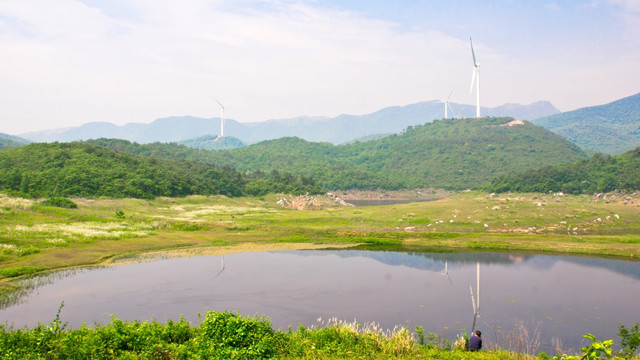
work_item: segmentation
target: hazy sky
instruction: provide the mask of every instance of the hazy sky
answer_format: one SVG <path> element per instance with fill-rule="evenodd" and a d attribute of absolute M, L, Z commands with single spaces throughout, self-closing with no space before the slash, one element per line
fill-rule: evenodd
<path fill-rule="evenodd" d="M 308 115 L 364 114 L 389 106 L 444 98 L 454 89 L 451 102 L 473 104 L 476 99 L 468 93 L 473 68 L 468 37 L 472 36 L 480 64 L 482 106 L 549 100 L 562 111 L 602 104 L 640 92 L 640 0 L 548 1 L 491 1 L 253 0 L 14 0 L 0 0 L 0 132 L 13 134 L 100 121 L 122 124 L 130 122 L 148 123 L 160 117 L 180 115 L 216 117 L 220 114 L 213 96 L 226 105 L 226 117 L 245 122 Z"/>

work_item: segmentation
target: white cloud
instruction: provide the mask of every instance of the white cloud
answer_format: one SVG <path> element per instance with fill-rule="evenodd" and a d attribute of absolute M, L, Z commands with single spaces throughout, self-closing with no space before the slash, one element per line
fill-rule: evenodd
<path fill-rule="evenodd" d="M 43 2 L 15 2 L 1 8 L 3 16 L 25 24 L 26 32 L 15 31 L 0 44 L 3 53 L 13 54 L 1 62 L 5 87 L 15 89 L 4 101 L 3 108 L 13 110 L 4 117 L 24 122 L 46 119 L 52 123 L 33 125 L 41 128 L 71 123 L 78 124 L 93 120 L 120 123 L 133 121 L 148 122 L 157 117 L 186 113 L 203 116 L 216 116 L 215 108 L 209 100 L 212 95 L 230 103 L 229 117 L 250 121 L 307 114 L 337 115 L 342 112 L 372 111 L 382 106 L 416 101 L 444 95 L 453 85 L 457 65 L 466 59 L 466 44 L 437 32 L 421 33 L 402 32 L 392 23 L 361 18 L 353 13 L 318 9 L 301 3 L 269 3 L 270 11 L 229 11 L 206 2 L 132 2 L 133 20 L 110 17 L 104 12 L 74 1 Z M 23 102 L 22 106 L 7 106 L 17 102 Z"/>
<path fill-rule="evenodd" d="M 449 36 L 445 30 L 418 30 L 388 21 L 366 18 L 354 12 L 319 8 L 316 2 L 276 1 L 233 1 L 83 0 L 33 1 L 5 1 L 0 3 L 0 53 L 9 55 L 0 57 L 0 109 L 1 131 L 14 133 L 100 121 L 122 124 L 128 122 L 149 122 L 159 117 L 188 114 L 206 117 L 218 116 L 218 110 L 211 97 L 219 98 L 227 106 L 227 117 L 243 121 L 260 121 L 306 114 L 334 116 L 343 113 L 367 113 L 387 106 L 443 98 L 455 87 L 451 102 L 472 103 L 473 99 L 468 93 L 472 65 L 468 39 Z M 572 73 L 572 65 L 554 63 L 543 58 L 533 59 L 527 64 L 516 63 L 509 54 L 498 54 L 479 39 L 475 45 L 482 66 L 483 86 L 483 104 L 493 106 L 508 102 L 530 102 L 542 99 L 565 99 L 574 84 L 558 84 L 556 78 Z M 628 58 L 611 63 L 628 66 Z M 430 29 L 427 20 L 420 28 Z"/>

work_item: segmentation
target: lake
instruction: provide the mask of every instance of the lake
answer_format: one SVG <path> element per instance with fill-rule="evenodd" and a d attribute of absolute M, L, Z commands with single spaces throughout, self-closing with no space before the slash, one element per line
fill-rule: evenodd
<path fill-rule="evenodd" d="M 462 331 L 471 329 L 473 318 L 470 284 L 476 293 L 477 263 L 480 270 L 480 306 L 477 324 L 487 345 L 498 343 L 504 347 L 525 327 L 531 335 L 537 328 L 541 335 L 540 349 L 553 353 L 552 340 L 557 337 L 566 348 L 577 349 L 584 344 L 580 336 L 590 331 L 599 339 L 611 338 L 618 342 L 617 327 L 621 322 L 628 326 L 640 321 L 638 302 L 640 295 L 640 263 L 595 258 L 498 253 L 462 253 L 444 254 L 354 250 L 304 250 L 298 251 L 246 253 L 216 256 L 168 259 L 110 267 L 68 271 L 39 280 L 41 284 L 17 304 L 0 310 L 0 319 L 21 327 L 52 321 L 60 304 L 64 301 L 60 319 L 74 327 L 95 322 L 107 323 L 112 313 L 123 320 L 177 319 L 183 314 L 189 321 L 198 322 L 197 312 L 230 310 L 245 315 L 264 315 L 270 318 L 275 328 L 317 325 L 319 317 L 324 321 L 333 317 L 349 321 L 374 322 L 387 329 L 401 324 L 412 330 L 419 324 L 427 331 L 438 333 L 452 340 Z"/>

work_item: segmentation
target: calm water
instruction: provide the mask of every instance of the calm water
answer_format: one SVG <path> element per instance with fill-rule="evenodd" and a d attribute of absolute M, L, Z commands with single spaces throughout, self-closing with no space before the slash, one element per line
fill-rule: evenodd
<path fill-rule="evenodd" d="M 589 331 L 599 338 L 617 339 L 617 327 L 620 322 L 628 326 L 640 321 L 640 263 L 575 257 L 483 253 L 461 254 L 428 254 L 345 250 L 341 251 L 303 251 L 248 253 L 221 256 L 172 259 L 69 273 L 37 288 L 20 303 L 0 310 L 0 319 L 21 327 L 52 321 L 61 302 L 66 302 L 61 314 L 62 320 L 75 327 L 83 323 L 108 322 L 112 313 L 122 319 L 177 319 L 182 315 L 197 323 L 197 313 L 209 310 L 233 310 L 245 315 L 263 314 L 269 317 L 276 328 L 296 328 L 298 324 L 315 325 L 318 318 L 327 319 L 333 317 L 351 321 L 379 323 L 384 329 L 404 324 L 411 329 L 418 325 L 452 339 L 463 329 L 471 329 L 473 314 L 469 285 L 476 286 L 476 263 L 480 262 L 480 315 L 477 328 L 482 329 L 486 343 L 506 343 L 506 336 L 517 322 L 524 322 L 530 332 L 539 326 L 542 334 L 542 350 L 552 352 L 551 339 L 556 336 L 567 346 L 577 349 L 581 344 L 581 335 Z"/>

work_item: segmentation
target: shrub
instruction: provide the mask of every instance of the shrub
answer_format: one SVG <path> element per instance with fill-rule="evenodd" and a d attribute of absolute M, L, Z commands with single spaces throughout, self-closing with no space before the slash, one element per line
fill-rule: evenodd
<path fill-rule="evenodd" d="M 199 334 L 194 340 L 204 357 L 235 359 L 252 359 L 267 358 L 276 354 L 280 338 L 272 328 L 269 320 L 262 318 L 243 317 L 236 313 L 226 312 L 208 312 L 200 325 Z"/>
<path fill-rule="evenodd" d="M 621 341 L 621 355 L 626 358 L 631 358 L 634 354 L 640 345 L 640 333 L 639 324 L 635 323 L 631 328 L 627 328 L 622 324 L 619 325 L 618 335 Z"/>
<path fill-rule="evenodd" d="M 70 200 L 66 198 L 60 197 L 53 197 L 49 199 L 42 202 L 43 205 L 57 207 L 65 208 L 69 209 L 73 209 L 77 208 L 77 204 Z"/>
<path fill-rule="evenodd" d="M 44 269 L 43 267 L 37 266 L 21 266 L 17 267 L 11 267 L 0 270 L 0 275 L 8 278 L 15 277 L 23 275 L 28 275 L 33 274 Z"/>

